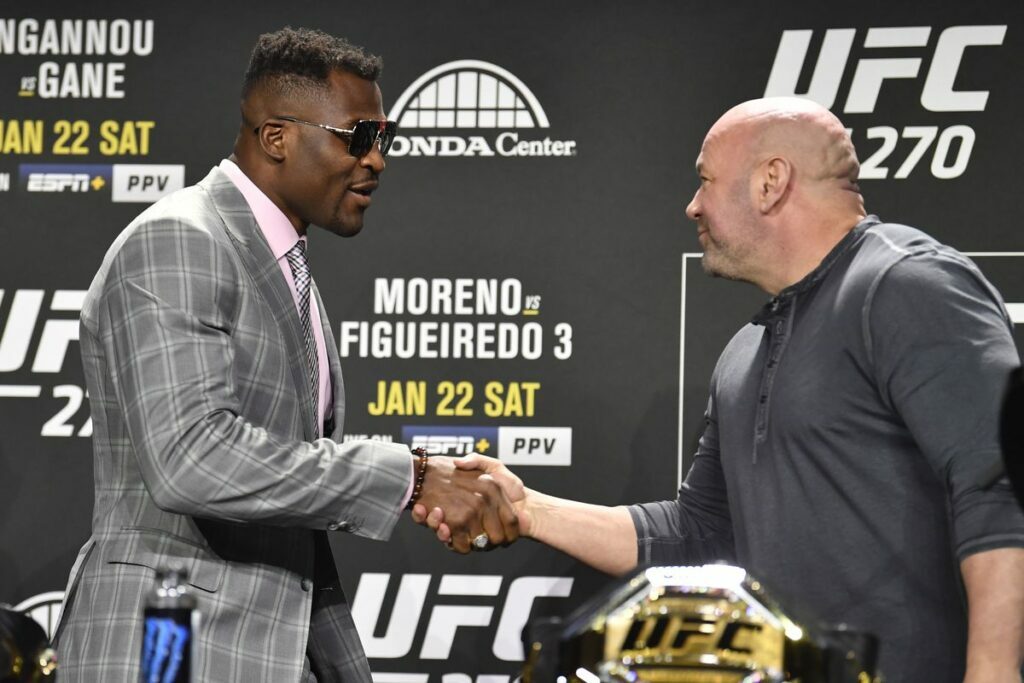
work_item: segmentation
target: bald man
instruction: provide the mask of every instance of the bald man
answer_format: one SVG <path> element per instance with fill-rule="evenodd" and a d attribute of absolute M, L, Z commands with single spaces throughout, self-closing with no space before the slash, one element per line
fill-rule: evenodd
<path fill-rule="evenodd" d="M 697 564 L 725 559 L 746 567 L 785 601 L 824 621 L 872 632 L 881 638 L 880 666 L 888 681 L 1019 681 L 1024 619 L 1024 519 L 1003 476 L 998 445 L 999 403 L 1008 372 L 1019 364 L 1008 316 L 999 295 L 967 258 L 916 229 L 867 216 L 857 182 L 859 164 L 844 126 L 826 109 L 802 99 L 764 99 L 744 103 L 728 111 L 708 132 L 696 164 L 701 183 L 686 211 L 697 226 L 707 273 L 749 282 L 771 295 L 769 302 L 727 345 L 713 373 L 705 427 L 691 468 L 675 500 L 610 508 L 555 498 L 527 488 L 497 461 L 474 455 L 459 467 L 479 467 L 493 473 L 520 508 L 520 531 L 606 572 L 620 574 L 647 564 Z M 444 511 L 434 509 L 427 520 L 445 541 Z"/>

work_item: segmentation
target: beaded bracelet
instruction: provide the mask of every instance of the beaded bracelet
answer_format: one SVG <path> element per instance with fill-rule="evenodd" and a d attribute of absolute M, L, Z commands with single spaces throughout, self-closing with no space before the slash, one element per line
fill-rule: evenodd
<path fill-rule="evenodd" d="M 418 456 L 417 471 L 412 493 L 406 507 L 407 510 L 411 510 L 419 499 L 421 497 L 427 468 L 428 454 L 425 448 L 420 447 L 411 450 L 412 454 Z"/>

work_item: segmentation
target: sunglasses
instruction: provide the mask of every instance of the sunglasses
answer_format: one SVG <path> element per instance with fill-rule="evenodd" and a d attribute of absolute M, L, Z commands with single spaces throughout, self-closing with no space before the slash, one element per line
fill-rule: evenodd
<path fill-rule="evenodd" d="M 397 122 L 384 120 L 361 120 L 355 123 L 351 129 L 342 129 L 325 124 L 315 123 L 288 116 L 274 116 L 273 118 L 324 129 L 343 139 L 348 141 L 349 154 L 356 157 L 362 157 L 369 153 L 375 143 L 379 141 L 379 147 L 382 156 L 386 155 L 389 150 L 397 132 Z"/>

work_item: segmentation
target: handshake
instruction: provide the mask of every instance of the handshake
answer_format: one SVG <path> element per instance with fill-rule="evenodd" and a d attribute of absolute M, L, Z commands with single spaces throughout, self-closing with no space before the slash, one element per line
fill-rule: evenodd
<path fill-rule="evenodd" d="M 507 546 L 529 531 L 529 520 L 525 510 L 527 490 L 522 481 L 497 460 L 474 453 L 462 458 L 434 456 L 427 459 L 419 497 L 414 500 L 412 515 L 414 521 L 433 530 L 439 540 L 449 548 L 462 554 L 477 550 L 489 550 L 499 546 Z"/>
<path fill-rule="evenodd" d="M 608 507 L 555 497 L 529 488 L 498 460 L 473 453 L 461 458 L 435 456 L 427 459 L 419 495 L 414 497 L 412 515 L 414 521 L 430 528 L 448 548 L 463 554 L 476 550 L 487 550 L 511 544 L 520 537 L 528 537 L 563 552 L 596 569 L 614 575 L 621 575 L 636 568 L 638 560 L 637 536 L 630 512 L 623 506 Z"/>

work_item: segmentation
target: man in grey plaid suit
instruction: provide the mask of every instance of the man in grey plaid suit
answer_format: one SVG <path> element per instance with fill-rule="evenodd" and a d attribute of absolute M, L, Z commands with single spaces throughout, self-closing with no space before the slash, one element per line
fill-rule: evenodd
<path fill-rule="evenodd" d="M 363 441 L 340 443 L 345 409 L 341 369 L 327 317 L 305 265 L 305 232 L 311 223 L 343 237 L 357 234 L 379 178 L 394 128 L 386 126 L 376 79 L 381 62 L 343 41 L 316 31 L 287 29 L 261 37 L 253 53 L 242 94 L 242 123 L 233 154 L 202 181 L 153 205 L 115 240 L 92 284 L 81 313 L 81 346 L 94 423 L 95 504 L 92 533 L 72 569 L 56 642 L 63 681 L 138 681 L 143 602 L 159 566 L 183 564 L 204 619 L 194 641 L 197 657 L 193 680 L 225 682 L 371 681 L 370 674 L 333 561 L 325 531 L 341 531 L 386 540 L 411 496 L 428 507 L 441 506 L 457 527 L 454 548 L 464 553 L 483 531 L 497 545 L 516 537 L 516 513 L 491 478 L 457 470 L 448 458 L 424 460 L 422 487 L 412 488 L 421 464 L 403 445 Z"/>

